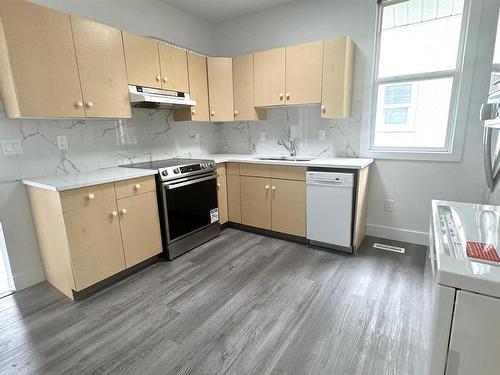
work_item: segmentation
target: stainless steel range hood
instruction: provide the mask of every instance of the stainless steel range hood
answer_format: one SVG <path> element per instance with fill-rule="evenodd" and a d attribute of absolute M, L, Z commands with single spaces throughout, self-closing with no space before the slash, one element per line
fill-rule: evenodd
<path fill-rule="evenodd" d="M 129 94 L 132 107 L 143 108 L 165 109 L 190 107 L 196 105 L 196 101 L 192 100 L 189 93 L 170 91 L 134 85 L 129 85 Z"/>

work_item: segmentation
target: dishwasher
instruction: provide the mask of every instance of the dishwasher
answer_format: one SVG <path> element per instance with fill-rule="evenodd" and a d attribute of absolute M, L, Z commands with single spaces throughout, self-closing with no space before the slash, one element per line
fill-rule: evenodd
<path fill-rule="evenodd" d="M 345 251 L 352 252 L 352 231 L 353 201 L 354 173 L 348 173 L 327 172 L 313 171 L 308 171 L 306 175 L 307 193 L 307 238 L 312 245 L 332 248 Z"/>

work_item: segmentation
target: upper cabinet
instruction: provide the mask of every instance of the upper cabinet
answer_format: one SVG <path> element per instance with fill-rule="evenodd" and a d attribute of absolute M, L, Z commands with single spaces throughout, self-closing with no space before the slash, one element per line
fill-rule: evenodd
<path fill-rule="evenodd" d="M 130 117 L 130 107 L 120 34 L 118 30 L 59 12 L 23 1 L 8 0 L 2 2 L 0 6 L 1 25 L 0 42 L 0 86 L 7 114 L 9 118 L 28 117 L 40 118 L 48 117 Z"/>
<path fill-rule="evenodd" d="M 162 85 L 161 81 L 162 79 L 160 69 L 158 42 L 139 36 L 123 31 L 123 42 L 128 80 L 130 84 L 143 86 L 161 89 Z"/>
<path fill-rule="evenodd" d="M 324 40 L 323 65 L 323 82 L 321 108 L 321 114 L 323 118 L 346 118 L 350 116 L 351 106 L 353 71 L 354 45 L 351 39 L 346 36 Z"/>
<path fill-rule="evenodd" d="M 286 88 L 285 97 L 287 105 L 308 104 L 321 103 L 323 47 L 323 41 L 317 41 L 313 42 L 287 47 L 286 48 Z"/>
<path fill-rule="evenodd" d="M 188 66 L 189 90 L 191 98 L 196 101 L 196 105 L 190 108 L 183 108 L 175 109 L 174 116 L 175 121 L 209 121 L 209 109 L 208 88 L 207 65 L 206 57 L 196 54 L 188 52 L 187 54 Z"/>
<path fill-rule="evenodd" d="M 26 2 L 9 0 L 1 2 L 0 8 L 1 24 L 2 28 L 0 36 L 0 83 L 1 91 L 8 117 L 12 118 L 23 117 L 84 117 L 85 115 L 69 15 Z"/>
<path fill-rule="evenodd" d="M 234 121 L 233 96 L 233 83 L 232 60 L 231 58 L 216 57 L 208 57 L 207 61 L 209 96 L 210 118 L 211 121 Z"/>
<path fill-rule="evenodd" d="M 162 89 L 167 90 L 183 92 L 189 92 L 188 70 L 187 57 L 186 51 L 182 49 L 162 43 L 159 43 L 158 48 L 159 48 L 160 68 L 161 73 Z"/>
<path fill-rule="evenodd" d="M 121 32 L 120 30 L 82 18 L 71 16 L 71 20 L 82 93 L 84 101 L 86 117 L 131 117 L 131 113 L 127 82 L 127 78 Z"/>
<path fill-rule="evenodd" d="M 233 87 L 234 109 L 234 121 L 263 120 L 267 117 L 264 109 L 255 108 L 254 101 L 254 58 L 253 54 L 249 54 L 239 57 L 233 58 Z"/>
<path fill-rule="evenodd" d="M 286 89 L 285 70 L 285 60 L 286 62 L 285 48 L 279 48 L 270 50 L 254 53 L 254 90 L 255 97 L 254 102 L 256 107 L 283 105 L 285 102 L 284 98 Z"/>

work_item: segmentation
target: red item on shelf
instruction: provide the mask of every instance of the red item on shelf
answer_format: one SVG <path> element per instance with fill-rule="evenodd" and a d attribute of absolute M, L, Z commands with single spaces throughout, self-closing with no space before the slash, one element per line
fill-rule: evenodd
<path fill-rule="evenodd" d="M 466 252 L 468 257 L 483 260 L 496 262 L 500 262 L 500 258 L 495 248 L 492 244 L 489 244 L 477 242 L 469 242 L 469 240 L 466 244 Z"/>

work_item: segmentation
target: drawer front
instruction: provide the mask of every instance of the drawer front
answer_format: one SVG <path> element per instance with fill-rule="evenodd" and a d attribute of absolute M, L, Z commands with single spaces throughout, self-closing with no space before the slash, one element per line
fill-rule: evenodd
<path fill-rule="evenodd" d="M 225 163 L 221 163 L 216 165 L 217 167 L 217 175 L 220 176 L 226 175 L 226 165 Z"/>
<path fill-rule="evenodd" d="M 226 173 L 229 175 L 239 175 L 240 173 L 240 164 L 238 163 L 226 163 Z"/>
<path fill-rule="evenodd" d="M 240 175 L 245 176 L 267 177 L 270 177 L 270 167 L 269 165 L 261 164 L 240 164 Z"/>
<path fill-rule="evenodd" d="M 271 165 L 270 168 L 271 177 L 292 180 L 305 181 L 306 177 L 306 168 L 304 167 L 285 166 L 279 165 Z"/>
<path fill-rule="evenodd" d="M 98 207 L 108 204 L 111 200 L 113 203 L 116 199 L 114 185 L 113 183 L 92 186 L 64 191 L 60 193 L 62 207 L 64 212 L 85 208 Z"/>
<path fill-rule="evenodd" d="M 131 179 L 115 182 L 116 198 L 120 199 L 148 192 L 156 191 L 156 185 L 154 176 L 147 176 L 145 177 Z"/>

